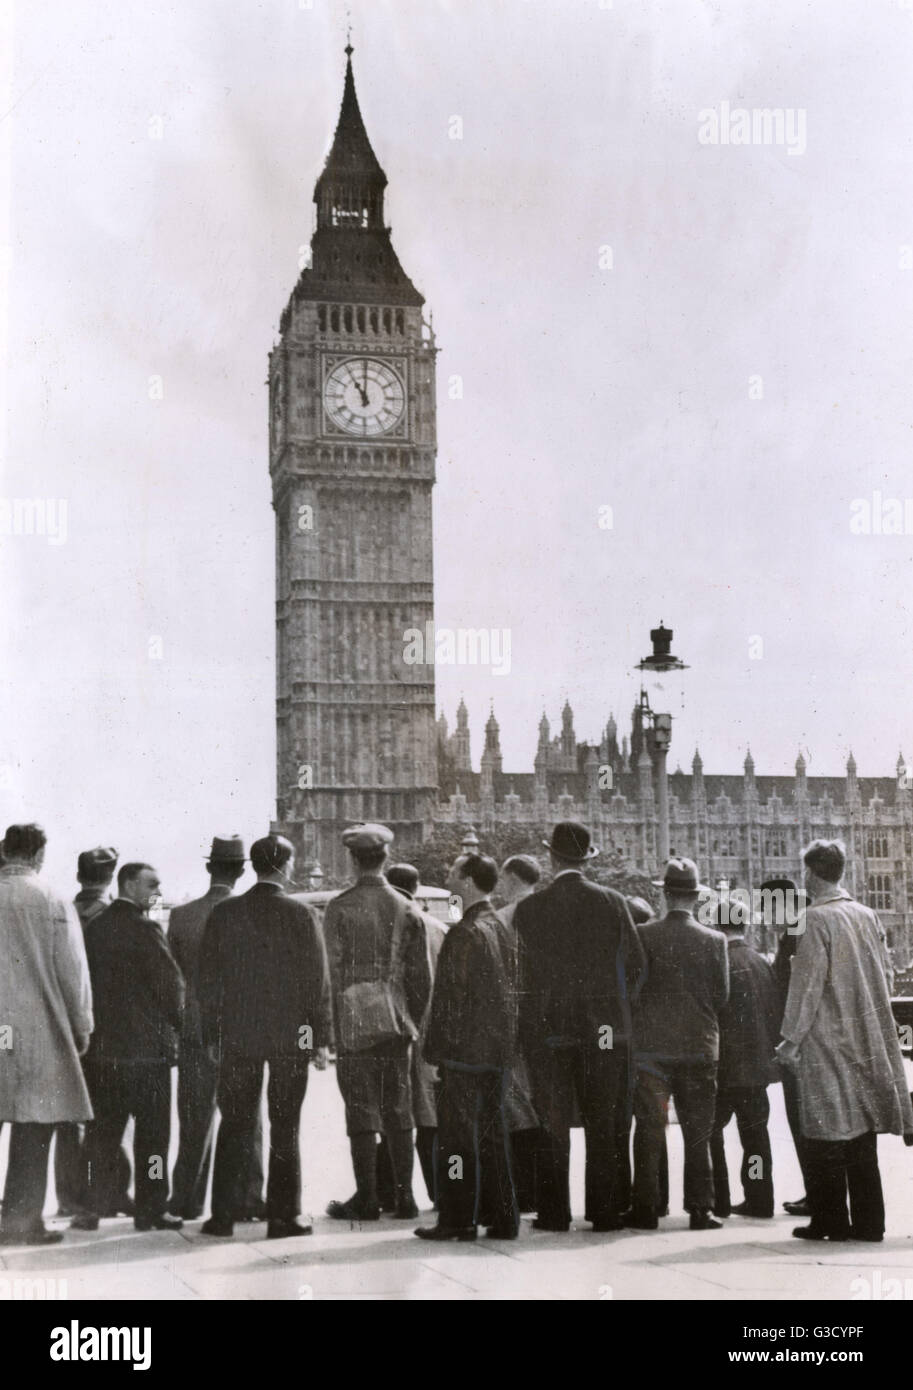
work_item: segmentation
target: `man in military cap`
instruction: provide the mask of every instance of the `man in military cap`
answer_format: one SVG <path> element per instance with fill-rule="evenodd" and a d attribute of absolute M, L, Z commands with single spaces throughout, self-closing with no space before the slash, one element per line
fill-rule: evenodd
<path fill-rule="evenodd" d="M 410 1052 L 431 994 L 431 970 L 424 923 L 414 907 L 384 879 L 383 871 L 393 834 L 386 826 L 365 823 L 348 829 L 342 836 L 357 876 L 356 884 L 330 901 L 323 921 L 332 982 L 338 1082 L 344 1101 L 357 1191 L 350 1200 L 330 1202 L 327 1214 L 344 1221 L 377 1220 L 380 1216 L 377 1183 L 377 1134 L 383 1133 L 389 1148 L 395 1182 L 396 1216 L 404 1219 L 418 1215 L 412 1192 L 413 1151 Z"/>
<path fill-rule="evenodd" d="M 212 1160 L 219 1067 L 217 1052 L 203 1044 L 198 993 L 199 957 L 205 927 L 216 904 L 231 896 L 238 879 L 243 875 L 246 861 L 245 844 L 240 836 L 214 837 L 206 866 L 211 885 L 205 895 L 171 910 L 168 935 L 169 945 L 185 979 L 186 997 L 179 1055 L 177 1103 L 180 1135 L 179 1150 L 173 1174 L 169 1209 L 186 1220 L 194 1220 L 202 1214 Z M 238 1220 L 265 1218 L 266 1210 L 263 1199 L 262 1118 L 259 1108 L 251 1151 L 248 1182 L 241 1185 L 242 1207 L 236 1214 Z"/>
<path fill-rule="evenodd" d="M 73 901 L 84 934 L 88 924 L 108 908 L 111 901 L 111 886 L 118 861 L 118 852 L 115 848 L 101 846 L 79 853 L 77 861 L 77 879 L 81 887 Z M 82 1157 L 83 1128 L 77 1124 L 57 1126 L 55 1145 L 55 1184 L 58 1202 L 58 1216 L 72 1216 L 81 1213 L 83 1176 Z M 134 1203 L 128 1194 L 131 1177 L 131 1167 L 126 1148 L 122 1143 L 116 1162 L 114 1189 L 105 1200 L 105 1215 L 134 1215 Z"/>

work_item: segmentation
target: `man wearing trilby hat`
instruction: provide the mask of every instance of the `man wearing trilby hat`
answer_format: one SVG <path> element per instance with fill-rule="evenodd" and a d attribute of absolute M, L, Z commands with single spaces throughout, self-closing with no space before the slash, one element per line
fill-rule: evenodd
<path fill-rule="evenodd" d="M 710 1214 L 714 1199 L 710 1147 L 714 1121 L 719 1051 L 719 1015 L 729 997 L 727 944 L 723 933 L 701 925 L 692 914 L 704 889 L 693 860 L 675 857 L 668 861 L 663 879 L 655 882 L 664 889 L 667 914 L 636 928 L 646 954 L 646 979 L 635 1009 L 636 1065 L 633 1205 L 625 1224 L 642 1230 L 658 1227 L 660 1154 L 665 1141 L 666 1115 L 670 1094 L 674 1100 L 684 1142 L 684 1202 L 693 1231 L 721 1228 Z"/>
<path fill-rule="evenodd" d="M 167 940 L 184 977 L 187 989 L 179 1057 L 177 1103 L 180 1135 L 179 1150 L 173 1174 L 169 1210 L 187 1220 L 194 1220 L 202 1214 L 212 1161 L 219 1068 L 217 1055 L 203 1044 L 198 993 L 199 957 L 204 930 L 216 904 L 231 896 L 235 885 L 243 874 L 247 857 L 241 836 L 214 837 L 206 866 L 211 885 L 205 895 L 171 910 Z M 262 1113 L 258 1111 L 246 1183 L 238 1184 L 243 1208 L 235 1214 L 241 1219 L 265 1217 L 263 1196 Z"/>
<path fill-rule="evenodd" d="M 631 998 L 643 968 L 643 954 L 624 897 L 584 878 L 583 867 L 597 854 L 588 827 L 566 820 L 555 825 L 548 846 L 554 878 L 548 887 L 519 901 L 515 912 L 519 965 L 519 1035 L 531 1082 L 533 1104 L 542 1128 L 538 1169 L 538 1214 L 535 1229 L 567 1231 L 570 1221 L 569 1176 L 570 1132 L 576 1092 L 586 1138 L 586 1212 L 596 1232 L 621 1228 L 617 1112 L 630 1082 Z"/>

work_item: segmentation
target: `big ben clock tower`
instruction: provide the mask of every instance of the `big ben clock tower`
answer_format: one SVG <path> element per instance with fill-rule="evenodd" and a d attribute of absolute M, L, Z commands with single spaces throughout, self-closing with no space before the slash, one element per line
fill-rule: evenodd
<path fill-rule="evenodd" d="M 433 620 L 432 507 L 436 442 L 434 340 L 422 317 L 423 298 L 401 268 L 384 222 L 385 175 L 372 149 L 360 114 L 348 46 L 343 99 L 333 143 L 314 192 L 317 214 L 310 268 L 303 270 L 280 321 L 280 341 L 269 362 L 270 460 L 277 540 L 277 821 L 308 865 L 318 861 L 328 877 L 341 878 L 347 873 L 340 832 L 355 820 L 378 820 L 392 827 L 403 852 L 430 832 L 436 789 L 434 666 L 405 663 L 406 633 Z"/>

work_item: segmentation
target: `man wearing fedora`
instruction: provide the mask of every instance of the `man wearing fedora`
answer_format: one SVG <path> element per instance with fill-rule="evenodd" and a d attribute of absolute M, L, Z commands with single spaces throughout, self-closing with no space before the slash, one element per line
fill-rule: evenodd
<path fill-rule="evenodd" d="M 220 1066 L 217 1101 L 221 1114 L 213 1176 L 211 1219 L 201 1227 L 202 1234 L 230 1238 L 247 1174 L 262 1091 L 265 1064 L 270 1069 L 267 1090 L 270 1144 L 267 1198 L 267 1239 L 311 1235 L 312 1225 L 300 1223 L 301 1182 L 299 1128 L 311 1060 L 322 1071 L 331 1037 L 330 984 L 322 933 L 310 909 L 287 894 L 294 867 L 294 845 L 285 837 L 272 833 L 254 842 L 250 857 L 258 882 L 243 895 L 225 898 L 212 909 L 201 944 L 198 983 L 203 1043 L 220 1049 Z"/>
<path fill-rule="evenodd" d="M 633 1205 L 625 1224 L 640 1229 L 656 1229 L 660 1207 L 659 1172 L 669 1098 L 673 1097 L 684 1140 L 684 1202 L 692 1230 L 719 1229 L 722 1224 L 711 1216 L 714 1199 L 710 1146 L 715 1111 L 720 1030 L 719 1017 L 730 995 L 726 938 L 721 932 L 702 926 L 692 914 L 703 890 L 694 861 L 684 858 L 669 859 L 662 881 L 667 915 L 636 928 L 646 955 L 646 977 L 635 1009 L 636 1065 Z"/>
<path fill-rule="evenodd" d="M 178 1154 L 172 1178 L 170 1210 L 188 1221 L 202 1215 L 212 1158 L 219 1068 L 217 1053 L 203 1044 L 198 991 L 200 950 L 205 928 L 215 905 L 231 895 L 238 880 L 243 874 L 246 861 L 245 844 L 239 835 L 214 837 L 206 866 L 211 885 L 204 895 L 171 911 L 168 935 L 169 944 L 186 982 L 186 997 L 179 1055 L 177 1104 L 180 1136 Z M 239 1220 L 264 1218 L 266 1213 L 263 1199 L 262 1118 L 259 1109 L 249 1158 L 248 1181 L 239 1187 L 243 1203 L 236 1215 Z"/>
<path fill-rule="evenodd" d="M 584 864 L 597 854 L 588 827 L 567 820 L 556 825 L 548 842 L 553 878 L 546 888 L 519 901 L 514 914 L 518 946 L 520 1045 L 527 1062 L 534 1106 L 541 1126 L 536 1230 L 567 1231 L 571 1218 L 569 1187 L 570 1132 L 576 1100 L 582 1117 L 586 1141 L 586 1212 L 596 1232 L 621 1229 L 618 1112 L 625 1088 L 630 1084 L 631 1004 L 645 961 L 624 897 L 612 890 L 595 884 L 583 877 Z"/>
<path fill-rule="evenodd" d="M 358 880 L 328 904 L 323 922 L 332 984 L 335 1041 L 337 1048 L 337 1079 L 344 1102 L 356 1188 L 351 1199 L 331 1201 L 326 1212 L 336 1220 L 371 1221 L 379 1219 L 377 1136 L 383 1133 L 393 1169 L 395 1216 L 404 1220 L 418 1215 L 412 1189 L 413 1147 L 410 1051 L 431 997 L 431 968 L 424 924 L 414 906 L 385 879 L 383 872 L 394 834 L 387 826 L 370 823 L 349 827 L 342 836 Z"/>

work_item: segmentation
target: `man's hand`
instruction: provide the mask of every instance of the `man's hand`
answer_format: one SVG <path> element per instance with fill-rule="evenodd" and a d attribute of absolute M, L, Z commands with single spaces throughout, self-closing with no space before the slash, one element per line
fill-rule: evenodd
<path fill-rule="evenodd" d="M 315 1069 L 322 1071 L 326 1069 L 328 1064 L 328 1048 L 325 1046 L 316 1049 L 313 1055 L 312 1063 Z"/>
<path fill-rule="evenodd" d="M 907 1132 L 903 1134 L 903 1139 L 905 1146 L 909 1147 L 913 1147 L 913 1133 Z"/>
<path fill-rule="evenodd" d="M 799 1060 L 799 1044 L 786 1040 L 782 1040 L 775 1050 L 775 1054 L 779 1062 L 791 1069 L 795 1069 Z"/>

